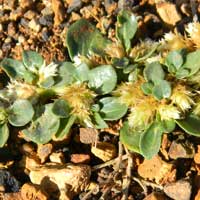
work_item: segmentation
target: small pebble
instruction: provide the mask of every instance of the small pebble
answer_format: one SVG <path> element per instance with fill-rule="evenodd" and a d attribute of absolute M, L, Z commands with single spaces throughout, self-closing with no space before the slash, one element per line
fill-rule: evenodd
<path fill-rule="evenodd" d="M 24 15 L 24 17 L 30 20 L 34 18 L 36 15 L 36 13 L 34 11 L 30 10 L 28 10 Z"/>
<path fill-rule="evenodd" d="M 46 15 L 39 18 L 39 23 L 44 26 L 48 26 L 48 27 L 53 25 L 53 16 L 51 15 Z"/>
<path fill-rule="evenodd" d="M 29 24 L 28 20 L 24 19 L 26 18 L 21 18 L 20 23 L 22 26 L 26 28 L 27 26 L 28 28 L 28 22 Z"/>
<path fill-rule="evenodd" d="M 12 39 L 9 37 L 7 37 L 4 42 L 7 43 L 5 44 L 11 43 Z"/>
<path fill-rule="evenodd" d="M 41 12 L 43 16 L 50 15 L 54 14 L 53 13 L 53 11 L 51 7 L 51 6 L 46 6 Z"/>
<path fill-rule="evenodd" d="M 166 195 L 175 200 L 190 200 L 192 189 L 191 183 L 187 180 L 181 180 L 177 181 L 173 183 L 166 184 L 164 187 L 164 191 Z"/>
<path fill-rule="evenodd" d="M 20 44 L 25 42 L 25 37 L 23 35 L 19 35 L 18 37 L 18 41 Z"/>
<path fill-rule="evenodd" d="M 40 145 L 38 146 L 37 153 L 38 157 L 41 159 L 41 163 L 43 163 L 47 160 L 49 156 L 52 152 L 53 148 L 53 145 L 50 143 L 42 145 Z"/>
<path fill-rule="evenodd" d="M 21 8 L 25 9 L 26 8 L 30 8 L 33 4 L 33 0 L 20 0 L 19 3 Z"/>
<path fill-rule="evenodd" d="M 28 27 L 29 25 L 29 29 L 30 27 L 33 31 L 38 32 L 39 32 L 41 28 L 41 26 L 38 22 L 37 20 L 33 19 L 29 22 Z"/>
<path fill-rule="evenodd" d="M 76 163 L 74 164 L 79 164 L 77 163 L 82 164 L 86 164 L 90 162 L 90 155 L 86 154 L 72 154 L 71 157 L 71 162 Z"/>
<path fill-rule="evenodd" d="M 63 164 L 65 163 L 65 158 L 63 153 L 61 152 L 57 152 L 59 153 L 52 153 L 49 158 L 51 162 Z"/>
<path fill-rule="evenodd" d="M 7 32 L 10 37 L 13 37 L 15 35 L 16 31 L 16 29 L 14 23 L 10 22 L 8 25 Z"/>

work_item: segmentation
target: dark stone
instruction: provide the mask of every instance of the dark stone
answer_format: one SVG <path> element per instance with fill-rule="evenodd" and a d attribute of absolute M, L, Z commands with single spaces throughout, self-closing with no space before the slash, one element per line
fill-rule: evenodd
<path fill-rule="evenodd" d="M 48 31 L 47 30 L 43 30 L 45 31 L 42 31 L 41 38 L 42 36 L 43 41 L 47 42 L 49 39 L 50 35 Z"/>
<path fill-rule="evenodd" d="M 71 13 L 71 12 L 80 8 L 81 8 L 82 4 L 82 1 L 80 0 L 73 0 L 70 4 L 67 10 L 67 13 Z"/>
<path fill-rule="evenodd" d="M 51 15 L 46 15 L 39 18 L 39 23 L 44 26 L 48 26 L 48 27 L 53 25 L 53 16 Z"/>
<path fill-rule="evenodd" d="M 10 172 L 6 170 L 0 170 L 0 185 L 4 186 L 5 190 L 5 192 L 18 192 L 20 188 L 20 182 L 17 180 L 16 179 L 14 176 L 12 176 Z"/>
<path fill-rule="evenodd" d="M 27 28 L 28 26 L 28 22 L 29 24 L 28 20 L 27 20 L 23 18 L 21 18 L 20 23 L 23 27 Z"/>

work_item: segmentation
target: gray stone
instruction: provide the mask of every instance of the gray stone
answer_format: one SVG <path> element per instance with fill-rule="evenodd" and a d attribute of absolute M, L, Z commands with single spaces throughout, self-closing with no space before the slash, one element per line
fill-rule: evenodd
<path fill-rule="evenodd" d="M 181 180 L 180 180 L 173 183 L 166 184 L 164 187 L 164 191 L 166 195 L 175 200 L 190 200 L 191 193 L 192 189 L 191 182 L 190 184 L 189 180 L 183 180 L 185 179 Z"/>
<path fill-rule="evenodd" d="M 82 1 L 80 0 L 72 0 L 70 4 L 69 5 L 68 10 L 67 8 L 67 13 L 70 13 L 75 10 L 79 9 L 82 5 Z"/>
<path fill-rule="evenodd" d="M 170 158 L 174 159 L 181 158 L 191 158 L 193 157 L 195 152 L 193 146 L 191 144 L 184 142 L 186 141 L 182 142 L 173 141 L 169 149 L 169 152 L 168 153 Z"/>

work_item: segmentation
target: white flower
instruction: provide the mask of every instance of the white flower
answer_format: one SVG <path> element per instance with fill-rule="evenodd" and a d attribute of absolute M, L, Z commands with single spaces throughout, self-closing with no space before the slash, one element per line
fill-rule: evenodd
<path fill-rule="evenodd" d="M 14 99 L 18 98 L 23 99 L 27 99 L 32 96 L 36 93 L 36 89 L 35 86 L 30 85 L 26 83 L 24 83 L 17 81 L 13 80 L 15 81 L 10 82 L 7 87 L 7 92 L 8 98 Z"/>
<path fill-rule="evenodd" d="M 173 89 L 173 90 L 172 94 L 170 98 L 172 101 L 172 103 L 177 105 L 183 112 L 191 108 L 191 106 L 195 104 L 192 98 L 190 97 L 193 96 L 192 92 L 187 89 L 184 85 L 180 84 L 176 84 L 176 85 Z"/>
<path fill-rule="evenodd" d="M 193 23 L 189 23 L 186 28 L 186 30 L 188 33 L 190 38 L 194 44 L 195 44 L 196 48 L 200 48 L 200 23 L 198 22 L 191 22 Z"/>
<path fill-rule="evenodd" d="M 75 55 L 73 59 L 76 65 L 80 65 L 82 62 L 80 55 L 76 55 L 76 57 Z"/>
<path fill-rule="evenodd" d="M 161 120 L 165 120 L 176 119 L 180 119 L 180 114 L 181 114 L 180 112 L 175 106 L 171 105 L 163 105 L 165 104 L 161 105 L 158 108 L 158 113 L 160 114 Z"/>
<path fill-rule="evenodd" d="M 39 70 L 39 76 L 42 76 L 43 79 L 45 79 L 49 77 L 56 76 L 57 74 L 57 70 L 58 64 L 56 64 L 52 62 L 53 63 L 51 63 L 48 65 L 47 66 L 43 65 L 42 66 Z"/>

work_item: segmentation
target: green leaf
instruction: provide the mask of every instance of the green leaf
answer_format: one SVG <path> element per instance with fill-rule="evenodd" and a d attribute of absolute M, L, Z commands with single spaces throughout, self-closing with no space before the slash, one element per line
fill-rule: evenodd
<path fill-rule="evenodd" d="M 191 76 L 197 72 L 198 70 L 199 72 L 200 66 L 200 49 L 199 49 L 195 51 L 187 54 L 185 63 L 183 64 L 181 68 L 183 68 L 189 70 L 189 75 L 188 75 L 184 77 Z"/>
<path fill-rule="evenodd" d="M 115 88 L 117 81 L 117 75 L 114 69 L 111 65 L 102 65 L 100 66 L 95 68 L 89 71 L 89 87 L 93 89 L 99 94 L 105 94 L 109 93 Z"/>
<path fill-rule="evenodd" d="M 165 61 L 167 66 L 172 66 L 176 69 L 174 70 L 178 70 L 183 64 L 184 60 L 183 55 L 184 57 L 183 53 L 184 54 L 183 50 L 178 50 L 174 51 L 169 52 L 169 54 L 168 54 Z M 173 71 L 169 69 L 173 69 L 169 67 L 170 68 L 168 68 L 171 73 L 173 73 Z"/>
<path fill-rule="evenodd" d="M 23 130 L 23 134 L 30 140 L 38 144 L 44 144 L 50 141 L 52 137 L 58 130 L 60 125 L 60 121 L 58 117 L 57 116 L 53 114 L 52 110 L 53 104 L 46 104 L 46 105 L 39 108 L 39 116 L 34 120 L 29 128 Z M 42 109 L 42 113 L 40 113 L 41 111 Z"/>
<path fill-rule="evenodd" d="M 169 98 L 171 95 L 171 86 L 169 82 L 165 80 L 163 80 L 158 83 L 160 84 L 155 85 L 153 88 L 152 93 L 155 98 L 159 100 L 161 100 L 163 98 Z"/>
<path fill-rule="evenodd" d="M 140 139 L 140 151 L 143 156 L 147 159 L 150 159 L 159 152 L 159 148 L 160 148 L 163 131 L 162 123 L 154 122 L 142 135 Z"/>
<path fill-rule="evenodd" d="M 171 133 L 173 130 L 174 132 L 174 130 L 176 126 L 176 124 L 174 120 L 164 120 L 163 122 L 162 120 L 163 132 L 167 133 Z"/>
<path fill-rule="evenodd" d="M 187 133 L 191 135 L 193 135 L 199 137 L 200 137 L 200 117 L 197 116 L 193 114 L 189 114 L 185 119 L 180 120 L 176 120 L 176 122 L 180 128 L 181 128 Z"/>
<path fill-rule="evenodd" d="M 28 69 L 31 71 L 36 72 L 42 67 L 43 64 L 44 66 L 44 60 L 41 55 L 34 51 L 24 51 L 22 55 L 22 59 L 24 64 L 27 68 Z"/>
<path fill-rule="evenodd" d="M 118 68 L 122 68 L 126 67 L 129 63 L 129 62 L 128 58 L 124 57 L 122 58 L 113 58 L 112 61 L 114 67 Z"/>
<path fill-rule="evenodd" d="M 39 84 L 41 87 L 46 88 L 51 88 L 54 84 L 54 78 L 53 77 L 49 77 L 47 78 L 42 82 Z"/>
<path fill-rule="evenodd" d="M 58 74 L 54 79 L 55 83 L 54 87 L 65 86 L 70 84 L 74 82 L 75 80 L 76 73 L 76 69 L 74 65 L 70 62 L 64 62 L 60 64 L 58 70 Z"/>
<path fill-rule="evenodd" d="M 8 127 L 6 123 L 2 124 L 0 124 L 0 148 L 2 148 L 6 143 L 8 139 L 9 135 L 9 131 Z"/>
<path fill-rule="evenodd" d="M 8 113 L 9 111 L 8 119 L 9 123 L 14 126 L 18 127 L 26 125 L 26 124 L 32 120 L 34 113 L 33 107 L 32 107 L 31 103 L 27 100 L 16 100 L 11 107 L 10 106 Z"/>
<path fill-rule="evenodd" d="M 177 74 L 175 74 L 177 79 L 182 79 L 189 76 L 190 73 L 188 69 L 181 68 L 175 73 Z"/>
<path fill-rule="evenodd" d="M 154 43 L 151 48 L 147 48 L 146 51 L 147 52 L 144 52 L 142 57 L 138 56 L 135 58 L 134 59 L 135 62 L 140 62 L 144 61 L 148 58 L 155 52 L 159 45 L 159 43 Z"/>
<path fill-rule="evenodd" d="M 104 50 L 106 46 L 106 45 L 110 43 L 110 41 L 104 38 L 101 34 L 96 28 L 96 27 L 91 24 L 86 20 L 84 19 L 80 19 L 70 26 L 67 33 L 66 39 L 66 43 L 68 48 L 69 54 L 71 59 L 74 60 L 75 57 L 80 55 L 83 56 L 87 56 L 92 53 L 101 54 L 99 55 L 104 55 Z"/>
<path fill-rule="evenodd" d="M 130 50 L 131 46 L 131 40 L 134 36 L 137 30 L 137 22 L 136 18 L 131 12 L 124 10 L 123 10 L 118 14 L 117 18 L 116 35 L 117 37 L 121 42 L 125 48 L 126 51 L 128 52 Z"/>
<path fill-rule="evenodd" d="M 127 74 L 135 70 L 138 66 L 138 64 L 133 64 L 129 65 L 123 69 L 123 73 Z"/>
<path fill-rule="evenodd" d="M 100 99 L 99 103 L 101 107 L 100 112 L 100 113 L 104 120 L 117 120 L 123 117 L 126 113 L 128 108 L 125 104 L 121 104 L 118 99 L 119 98 L 113 97 L 107 97 Z"/>
<path fill-rule="evenodd" d="M 29 73 L 28 72 L 22 62 L 12 59 L 8 58 L 6 58 L 1 62 L 1 66 L 8 76 L 12 79 L 19 79 L 23 80 L 25 75 L 25 74 Z"/>
<path fill-rule="evenodd" d="M 133 132 L 130 127 L 129 128 L 128 122 L 124 122 L 123 126 L 120 131 L 120 141 L 130 150 L 135 152 L 140 153 L 139 143 L 140 141 L 141 133 L 139 132 Z"/>
<path fill-rule="evenodd" d="M 137 81 L 139 73 L 140 73 L 140 69 L 136 68 L 135 70 L 130 73 L 128 77 L 128 81 L 131 82 Z"/>
<path fill-rule="evenodd" d="M 154 86 L 151 82 L 146 82 L 142 84 L 141 87 L 141 88 L 144 93 L 144 94 L 149 95 L 151 94 Z"/>
<path fill-rule="evenodd" d="M 76 119 L 77 118 L 73 115 L 72 115 L 68 118 L 64 118 L 60 120 L 60 126 L 55 136 L 57 137 L 55 138 L 61 139 L 65 137 L 67 135 L 68 135 L 70 130 Z"/>
<path fill-rule="evenodd" d="M 78 80 L 81 82 L 87 81 L 89 79 L 88 74 L 89 74 L 89 70 L 90 70 L 87 64 L 83 63 L 82 63 L 76 67 L 77 79 Z"/>
<path fill-rule="evenodd" d="M 66 101 L 62 99 L 59 99 L 55 101 L 52 108 L 52 112 L 57 116 L 61 118 L 65 118 L 69 117 L 70 111 L 71 110 L 70 107 Z"/>
<path fill-rule="evenodd" d="M 97 129 L 109 128 L 108 127 L 108 125 L 107 124 L 98 112 L 94 112 L 93 115 L 92 115 L 96 130 Z"/>
<path fill-rule="evenodd" d="M 165 75 L 165 73 L 160 63 L 158 62 L 153 62 L 147 65 L 146 66 L 144 70 L 144 76 L 146 80 L 146 81 L 150 81 L 154 83 L 155 84 L 159 83 L 160 81 L 164 79 Z"/>

